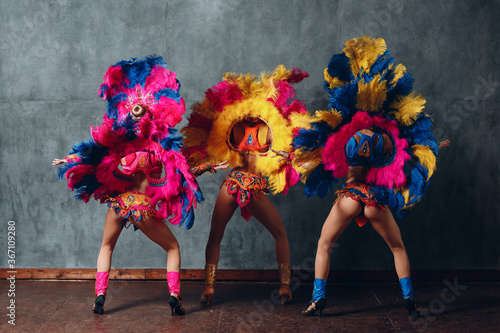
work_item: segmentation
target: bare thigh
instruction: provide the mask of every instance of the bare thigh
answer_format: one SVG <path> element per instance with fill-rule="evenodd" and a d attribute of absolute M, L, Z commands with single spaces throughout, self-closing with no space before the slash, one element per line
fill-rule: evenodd
<path fill-rule="evenodd" d="M 362 204 L 358 201 L 352 199 L 348 197 L 341 196 L 336 202 L 332 208 L 327 218 L 324 223 L 319 241 L 331 248 L 338 238 L 354 218 L 359 215 L 362 209 Z"/>
<path fill-rule="evenodd" d="M 261 192 L 259 197 L 252 197 L 247 207 L 248 207 L 252 214 L 272 235 L 275 238 L 286 236 L 286 230 L 281 217 L 278 211 L 274 205 L 273 205 L 268 196 Z"/>
<path fill-rule="evenodd" d="M 151 240 L 162 247 L 166 251 L 173 249 L 178 249 L 179 247 L 178 243 L 176 238 L 171 231 L 164 221 L 148 215 L 144 215 L 140 221 L 135 221 L 131 216 L 130 219 L 131 223 L 137 227 Z"/>
<path fill-rule="evenodd" d="M 373 207 L 367 206 L 364 210 L 365 216 L 369 219 L 372 226 L 380 235 L 386 242 L 391 249 L 392 250 L 399 248 L 404 248 L 404 246 L 399 228 L 389 208 L 385 206 L 385 210 L 377 206 Z"/>
<path fill-rule="evenodd" d="M 102 246 L 108 247 L 111 250 L 113 250 L 120 235 L 122 230 L 121 225 L 123 218 L 119 216 L 113 208 L 109 208 L 106 215 L 105 222 L 103 230 L 103 235 Z"/>
<path fill-rule="evenodd" d="M 211 221 L 210 237 L 211 239 L 221 241 L 227 224 L 233 215 L 238 206 L 236 199 L 236 195 L 228 193 L 226 184 L 224 185 L 219 192 L 214 208 Z"/>
<path fill-rule="evenodd" d="M 227 224 L 238 206 L 235 195 L 228 193 L 227 186 L 224 185 L 219 192 L 214 208 L 211 221 L 211 227 L 206 247 L 205 256 L 206 263 L 214 264 L 218 264 L 220 253 L 220 246 Z"/>

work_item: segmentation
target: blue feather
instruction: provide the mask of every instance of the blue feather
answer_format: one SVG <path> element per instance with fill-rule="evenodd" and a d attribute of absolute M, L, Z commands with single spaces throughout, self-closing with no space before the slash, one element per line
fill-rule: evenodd
<path fill-rule="evenodd" d="M 99 90 L 99 97 L 102 98 L 103 98 L 105 93 L 108 89 L 110 87 L 106 86 L 108 85 L 102 84 Z"/>
<path fill-rule="evenodd" d="M 81 181 L 75 184 L 75 190 L 77 194 L 75 194 L 75 198 L 81 200 L 81 194 L 86 193 L 90 195 L 94 193 L 94 192 L 103 184 L 98 181 L 96 176 L 94 175 L 87 175 L 83 177 Z"/>
<path fill-rule="evenodd" d="M 182 97 L 180 95 L 178 91 L 173 90 L 169 88 L 165 88 L 155 93 L 154 96 L 155 100 L 159 100 L 162 96 L 168 97 L 168 98 L 176 100 L 178 104 L 182 102 L 181 101 Z"/>
<path fill-rule="evenodd" d="M 390 65 L 394 63 L 394 59 L 393 58 L 389 56 L 391 51 L 387 51 L 382 54 L 382 55 L 378 56 L 374 63 L 372 65 L 370 69 L 370 73 L 372 73 L 372 75 L 376 74 L 380 74 L 384 71 L 388 69 Z"/>
<path fill-rule="evenodd" d="M 144 58 L 133 58 L 129 60 L 123 60 L 115 64 L 114 66 L 120 66 L 122 71 L 127 77 L 129 83 L 126 87 L 132 88 L 139 84 L 144 87 L 147 78 L 150 74 L 153 67 L 159 64 L 166 68 L 166 64 L 163 60 L 161 56 L 154 55 L 150 55 Z"/>
<path fill-rule="evenodd" d="M 184 223 L 184 227 L 188 230 L 193 226 L 194 221 L 194 217 L 193 208 L 190 204 L 186 194 L 183 192 L 181 198 L 180 196 L 180 200 L 182 203 L 182 212 L 181 214 L 182 218 L 180 224 L 179 222 L 179 226 L 182 226 Z"/>
<path fill-rule="evenodd" d="M 324 169 L 324 165 L 320 164 L 309 176 L 306 181 L 304 188 L 305 193 L 307 198 L 316 195 L 322 198 L 326 196 L 337 182 L 337 179 L 333 176 L 332 172 Z"/>
<path fill-rule="evenodd" d="M 145 83 L 147 76 L 149 76 L 151 72 L 151 66 L 146 62 L 141 59 L 135 58 L 130 61 L 123 61 L 121 65 L 122 71 L 126 76 L 128 81 L 127 87 L 132 88 L 139 84 L 143 87 Z"/>
<path fill-rule="evenodd" d="M 196 200 L 199 202 L 201 202 L 205 200 L 204 196 L 201 190 L 201 189 L 198 188 L 198 190 L 193 189 L 195 196 Z"/>
<path fill-rule="evenodd" d="M 438 144 L 436 139 L 432 131 L 433 124 L 431 120 L 428 116 L 424 114 L 420 114 L 417 118 L 414 123 L 407 127 L 405 126 L 401 132 L 402 137 L 408 139 L 411 145 L 417 144 L 420 145 L 428 146 L 437 157 L 438 153 Z"/>
<path fill-rule="evenodd" d="M 388 89 L 385 102 L 384 101 L 383 109 L 390 111 L 389 105 L 395 102 L 396 98 L 403 97 L 409 95 L 413 90 L 413 86 L 414 80 L 412 74 L 408 73 L 404 73 L 402 77 L 397 81 L 395 85 Z"/>
<path fill-rule="evenodd" d="M 182 222 L 181 221 L 181 225 L 184 224 L 186 230 L 190 230 L 194 224 L 195 217 L 194 210 L 191 208 L 187 213 Z"/>
<path fill-rule="evenodd" d="M 107 114 L 108 118 L 115 119 L 117 119 L 118 115 L 118 110 L 117 105 L 121 102 L 127 99 L 127 95 L 124 93 L 118 93 L 110 99 L 108 101 L 107 110 Z"/>
<path fill-rule="evenodd" d="M 77 144 L 70 150 L 69 154 L 77 154 L 81 159 L 81 164 L 86 164 L 95 166 L 99 164 L 104 156 L 107 154 L 107 148 L 99 145 L 91 138 L 86 141 L 83 141 Z"/>
<path fill-rule="evenodd" d="M 333 131 L 329 124 L 323 121 L 317 122 L 311 124 L 312 129 L 300 129 L 297 134 L 294 138 L 292 144 L 295 149 L 304 148 L 307 150 L 314 150 L 325 146 L 327 139 L 331 135 Z"/>
<path fill-rule="evenodd" d="M 401 218 L 402 214 L 402 210 L 404 207 L 404 199 L 403 195 L 399 192 L 395 192 L 386 188 L 377 186 L 371 186 L 371 190 L 377 202 L 382 205 L 387 205 L 393 213 L 396 212 L 395 215 Z M 397 212 L 401 211 L 401 213 Z"/>
<path fill-rule="evenodd" d="M 343 53 L 339 54 L 333 55 L 328 65 L 328 72 L 331 77 L 336 77 L 342 81 L 350 81 L 355 79 L 350 70 L 350 63 L 349 65 L 350 59 Z"/>
<path fill-rule="evenodd" d="M 357 106 L 356 108 L 357 101 L 356 99 L 358 91 L 358 85 L 359 77 L 357 79 L 341 87 L 332 90 L 330 98 L 329 108 L 334 109 L 341 112 L 343 118 L 347 118 L 353 115 L 357 110 Z"/>
<path fill-rule="evenodd" d="M 170 135 L 166 137 L 162 139 L 161 139 L 160 143 L 164 149 L 169 150 L 179 151 L 182 145 L 183 137 L 184 136 L 180 135 L 173 136 Z"/>
<path fill-rule="evenodd" d="M 198 202 L 204 201 L 205 199 L 201 190 L 199 186 L 197 187 L 199 188 L 190 188 L 193 190 L 195 197 Z M 188 183 L 186 179 L 182 173 L 178 170 L 177 169 L 177 173 L 180 174 L 182 181 L 182 187 L 186 189 L 188 188 Z M 196 183 L 198 185 L 197 181 L 195 180 L 194 180 Z"/>
<path fill-rule="evenodd" d="M 127 115 L 123 121 L 116 121 L 113 123 L 113 127 L 112 127 L 114 131 L 124 129 L 126 130 L 125 137 L 127 141 L 131 141 L 137 138 L 137 128 L 138 124 L 136 120 L 134 120 L 131 114 L 127 114 Z"/>
<path fill-rule="evenodd" d="M 62 181 L 65 174 L 65 173 L 73 167 L 81 163 L 67 163 L 65 164 L 64 164 L 57 169 L 58 179 Z"/>

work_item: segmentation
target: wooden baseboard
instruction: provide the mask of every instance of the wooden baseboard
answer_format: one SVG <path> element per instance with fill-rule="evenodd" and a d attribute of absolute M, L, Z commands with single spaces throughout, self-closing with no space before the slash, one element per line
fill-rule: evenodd
<path fill-rule="evenodd" d="M 17 279 L 28 280 L 91 280 L 95 279 L 96 269 L 21 268 L 14 270 L 1 268 L 0 273 L 0 279 L 5 279 L 13 276 Z M 423 282 L 441 282 L 445 279 L 452 280 L 457 278 L 461 281 L 500 282 L 500 270 L 424 270 L 420 271 L 412 271 L 412 277 L 414 281 Z M 329 277 L 329 282 L 340 283 L 363 282 L 379 282 L 394 281 L 397 277 L 395 271 L 358 270 L 360 271 L 332 271 Z M 278 281 L 277 270 L 241 269 L 219 269 L 217 273 L 217 280 L 222 281 Z M 110 279 L 123 280 L 166 280 L 166 269 L 111 269 L 110 274 Z M 204 269 L 181 269 L 181 280 L 204 280 Z M 314 278 L 314 273 L 310 271 L 292 270 L 292 278 L 312 282 Z"/>

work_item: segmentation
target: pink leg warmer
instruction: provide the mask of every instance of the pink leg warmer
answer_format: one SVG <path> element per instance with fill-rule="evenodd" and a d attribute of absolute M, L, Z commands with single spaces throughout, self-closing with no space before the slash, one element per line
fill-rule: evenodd
<path fill-rule="evenodd" d="M 106 291 L 108 287 L 109 276 L 109 272 L 97 272 L 96 276 L 95 289 L 95 293 L 97 297 L 100 293 L 106 295 Z"/>
<path fill-rule="evenodd" d="M 170 293 L 173 293 L 179 295 L 180 293 L 180 274 L 179 272 L 171 271 L 172 272 L 167 272 L 167 281 L 169 288 Z"/>

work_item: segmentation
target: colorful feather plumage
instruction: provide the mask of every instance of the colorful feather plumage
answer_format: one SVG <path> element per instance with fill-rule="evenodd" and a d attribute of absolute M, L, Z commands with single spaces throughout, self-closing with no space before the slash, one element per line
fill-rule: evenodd
<path fill-rule="evenodd" d="M 173 127 L 180 122 L 185 111 L 184 101 L 179 93 L 180 84 L 175 73 L 168 70 L 162 57 L 153 55 L 145 58 L 135 58 L 118 62 L 107 70 L 98 94 L 109 103 L 101 125 L 91 128 L 91 139 L 75 145 L 69 153 L 78 156 L 59 169 L 60 180 L 65 174 L 68 181 L 68 187 L 77 192 L 76 197 L 86 202 L 92 197 L 103 202 L 110 196 L 125 192 L 130 185 L 128 181 L 114 175 L 122 157 L 140 151 L 147 151 L 156 155 L 163 165 L 166 182 L 159 186 L 148 186 L 146 194 L 151 197 L 152 201 L 158 212 L 157 217 L 163 219 L 170 217 L 169 221 L 173 224 L 184 225 L 188 230 L 193 224 L 194 216 L 193 211 L 197 202 L 204 199 L 194 177 L 190 172 L 185 158 L 180 151 L 182 139 Z M 138 106 L 147 111 L 139 117 L 134 115 L 133 109 Z"/>
<path fill-rule="evenodd" d="M 379 203 L 388 205 L 396 215 L 418 202 L 424 193 L 436 167 L 437 143 L 431 131 L 432 122 L 429 116 L 423 112 L 425 100 L 422 96 L 413 92 L 413 78 L 402 64 L 395 65 L 383 39 L 365 36 L 347 41 L 342 53 L 334 55 L 325 71 L 324 87 L 330 96 L 329 110 L 317 112 L 311 120 L 311 128 L 304 128 L 297 132 L 294 139 L 297 161 L 315 166 L 301 177 L 305 184 L 306 195 L 326 195 L 338 178 L 345 177 L 348 167 L 344 148 L 349 139 L 358 131 L 365 128 L 376 128 L 387 134 L 393 142 L 395 152 L 385 166 L 371 168 L 367 176 L 367 182 L 371 185 Z"/>
<path fill-rule="evenodd" d="M 295 95 L 295 91 L 292 85 L 301 81 L 309 75 L 297 69 L 289 70 L 280 64 L 271 74 L 262 73 L 259 77 L 250 74 L 228 73 L 224 74 L 223 80 L 206 91 L 204 101 L 195 104 L 187 126 L 181 130 L 185 137 L 183 150 L 188 159 L 188 163 L 193 167 L 206 163 L 216 164 L 227 160 L 231 168 L 243 166 L 243 156 L 229 144 L 229 136 L 234 124 L 248 117 L 261 119 L 267 124 L 272 134 L 271 148 L 278 151 L 291 152 L 291 147 L 294 130 L 303 126 L 306 122 L 307 112 L 303 104 L 296 100 L 290 101 Z M 294 185 L 299 179 L 299 172 L 290 164 L 279 162 L 272 151 L 260 153 L 256 165 L 257 171 L 267 178 L 273 193 L 287 192 L 290 186 Z"/>

